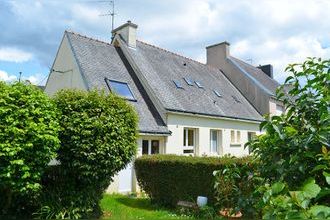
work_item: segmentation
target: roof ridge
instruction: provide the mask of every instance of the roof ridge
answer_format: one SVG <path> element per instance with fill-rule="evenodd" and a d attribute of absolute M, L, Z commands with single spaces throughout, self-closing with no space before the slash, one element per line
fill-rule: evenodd
<path fill-rule="evenodd" d="M 97 42 L 103 43 L 108 45 L 112 45 L 112 44 L 103 40 L 98 39 L 93 37 L 89 37 L 85 35 L 75 32 L 71 30 L 65 30 L 65 33 L 70 33 L 78 36 L 81 37 L 85 38 L 89 40 L 93 40 Z"/>
<path fill-rule="evenodd" d="M 154 44 L 147 43 L 143 41 L 139 40 L 136 40 L 146 45 L 153 47 L 157 49 L 159 49 L 165 52 L 175 55 L 188 60 L 204 65 L 207 65 L 203 63 L 188 57 L 182 55 L 168 50 L 160 47 L 158 46 L 152 45 Z"/>

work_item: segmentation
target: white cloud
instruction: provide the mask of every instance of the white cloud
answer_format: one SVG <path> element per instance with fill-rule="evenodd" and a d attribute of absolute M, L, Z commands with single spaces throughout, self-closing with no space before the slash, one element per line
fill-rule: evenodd
<path fill-rule="evenodd" d="M 5 71 L 0 70 L 0 81 L 10 82 L 13 81 L 17 80 L 17 77 L 15 75 L 11 75 L 9 74 Z"/>
<path fill-rule="evenodd" d="M 38 73 L 37 74 L 31 75 L 28 77 L 23 77 L 23 80 L 28 80 L 31 84 L 38 85 L 45 85 L 46 81 L 45 79 L 45 75 Z"/>
<path fill-rule="evenodd" d="M 19 63 L 21 62 L 25 62 L 31 60 L 33 56 L 32 55 L 32 54 L 15 48 L 5 47 L 4 48 L 0 48 L 0 61 L 6 61 Z"/>

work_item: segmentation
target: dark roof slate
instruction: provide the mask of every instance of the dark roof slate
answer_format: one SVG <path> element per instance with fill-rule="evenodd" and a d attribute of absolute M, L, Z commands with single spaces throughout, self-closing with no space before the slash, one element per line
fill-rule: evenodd
<path fill-rule="evenodd" d="M 221 116 L 225 117 L 261 121 L 263 119 L 257 111 L 229 81 L 220 70 L 213 68 L 201 63 L 146 43 L 137 40 L 137 48 L 132 48 L 126 47 L 130 55 L 141 71 L 150 86 L 163 105 L 166 110 L 173 111 L 195 113 L 203 115 Z M 190 78 L 191 80 L 200 82 L 204 87 L 204 89 L 198 88 L 198 85 L 190 86 L 184 81 L 184 77 Z M 185 89 L 178 89 L 172 80 L 179 80 Z M 213 90 L 217 90 L 223 97 L 217 97 Z"/>
<path fill-rule="evenodd" d="M 148 102 L 148 100 L 138 82 L 134 81 L 129 68 L 120 55 L 120 51 L 110 44 L 83 36 L 70 32 L 65 32 L 68 38 L 81 71 L 89 88 L 93 88 L 104 89 L 105 91 L 109 91 L 106 84 L 105 79 L 106 78 L 128 83 L 137 102 L 131 101 L 128 102 L 134 106 L 139 116 L 139 128 L 140 132 L 151 133 L 169 133 L 168 129 L 158 114 L 159 113 L 153 111 L 152 104 Z"/>

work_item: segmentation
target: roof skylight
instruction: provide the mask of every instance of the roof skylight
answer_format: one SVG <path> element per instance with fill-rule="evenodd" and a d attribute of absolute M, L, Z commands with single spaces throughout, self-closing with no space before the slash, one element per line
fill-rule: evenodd
<path fill-rule="evenodd" d="M 177 88 L 182 89 L 183 89 L 183 87 L 180 81 L 178 80 L 173 80 L 173 81 Z"/>
<path fill-rule="evenodd" d="M 131 90 L 128 84 L 124 82 L 121 82 L 113 80 L 106 79 L 106 82 L 111 92 L 112 92 L 126 99 L 131 100 L 136 100 L 133 95 Z"/>
<path fill-rule="evenodd" d="M 218 97 L 222 97 L 222 96 L 217 90 L 213 90 L 213 91 Z"/>
<path fill-rule="evenodd" d="M 241 102 L 237 97 L 232 95 L 232 97 L 237 103 L 241 103 Z"/>
<path fill-rule="evenodd" d="M 200 88 L 204 88 L 204 87 L 199 81 L 195 81 L 195 84 Z"/>
<path fill-rule="evenodd" d="M 184 77 L 184 79 L 188 85 L 193 86 L 194 85 L 192 80 L 190 78 Z"/>

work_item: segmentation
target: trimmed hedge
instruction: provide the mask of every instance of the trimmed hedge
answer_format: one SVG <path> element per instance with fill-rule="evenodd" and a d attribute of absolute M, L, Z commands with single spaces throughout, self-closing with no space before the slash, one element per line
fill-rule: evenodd
<path fill-rule="evenodd" d="M 250 157 L 237 158 L 229 157 L 198 157 L 169 155 L 147 155 L 136 159 L 135 162 L 135 167 L 137 179 L 140 186 L 150 197 L 155 202 L 164 205 L 171 206 L 175 206 L 177 202 L 181 200 L 190 201 L 195 201 L 198 196 L 204 196 L 208 197 L 209 203 L 214 205 L 214 179 L 213 172 L 216 170 L 220 170 L 225 169 L 226 165 L 235 163 L 239 168 L 252 161 Z"/>

